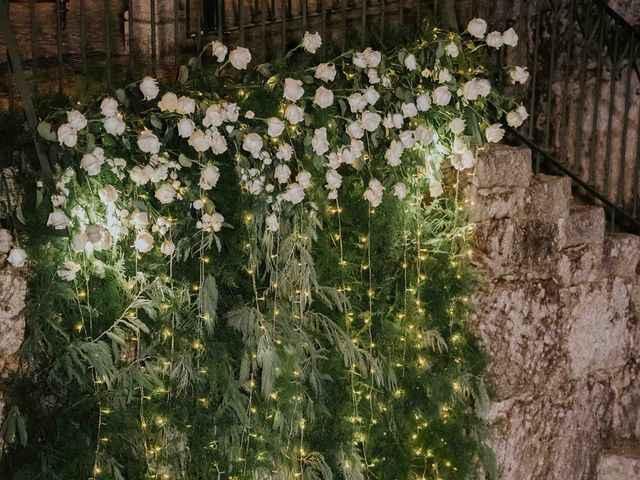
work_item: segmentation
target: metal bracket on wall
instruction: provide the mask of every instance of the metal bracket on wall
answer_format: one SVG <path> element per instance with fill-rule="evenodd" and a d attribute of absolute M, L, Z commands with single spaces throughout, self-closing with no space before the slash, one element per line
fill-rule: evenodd
<path fill-rule="evenodd" d="M 28 84 L 19 53 L 15 36 L 12 31 L 9 19 L 9 6 L 6 0 L 0 4 L 0 37 L 6 44 L 13 77 L 21 98 L 27 121 L 29 127 L 33 133 L 34 144 L 40 165 L 42 174 L 46 180 L 52 180 L 53 175 L 49 161 L 41 143 L 38 139 L 37 134 L 38 119 L 33 100 L 32 91 Z"/>

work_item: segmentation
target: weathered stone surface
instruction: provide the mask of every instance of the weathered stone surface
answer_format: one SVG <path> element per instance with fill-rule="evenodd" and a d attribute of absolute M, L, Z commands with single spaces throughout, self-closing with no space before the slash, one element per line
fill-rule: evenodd
<path fill-rule="evenodd" d="M 576 285 L 582 283 L 596 281 L 601 275 L 601 268 L 603 257 L 603 243 L 587 243 L 565 248 L 561 251 L 556 273 L 558 281 L 564 286 Z"/>
<path fill-rule="evenodd" d="M 4 377 L 16 370 L 17 364 L 17 353 L 22 342 L 24 334 L 25 323 L 22 315 L 25 304 L 26 290 L 26 281 L 20 276 L 16 270 L 6 267 L 0 271 L 0 377 Z"/>
<path fill-rule="evenodd" d="M 621 276 L 635 276 L 638 262 L 640 258 L 640 237 L 629 234 L 618 233 L 605 236 L 603 267 L 607 269 L 609 274 Z"/>
<path fill-rule="evenodd" d="M 566 215 L 568 206 L 571 199 L 571 183 L 569 177 L 564 177 L 539 174 L 534 177 L 526 192 L 523 215 L 527 217 L 546 219 L 548 221 L 554 220 Z"/>
<path fill-rule="evenodd" d="M 623 441 L 617 443 L 611 448 L 604 452 L 600 457 L 597 468 L 597 480 L 636 480 L 640 478 L 640 443 L 631 441 Z"/>
<path fill-rule="evenodd" d="M 513 217 L 523 210 L 525 199 L 525 189 L 514 187 L 496 187 L 489 189 L 479 189 L 472 185 L 466 185 L 465 192 L 466 209 L 470 222 L 479 222 L 492 219 L 499 219 L 509 217 Z"/>
<path fill-rule="evenodd" d="M 527 187 L 532 179 L 531 160 L 531 154 L 530 149 L 514 147 L 498 144 L 492 144 L 479 151 L 477 163 L 475 170 L 475 179 L 472 179 L 478 188 L 507 187 Z"/>
<path fill-rule="evenodd" d="M 554 223 L 538 220 L 504 219 L 477 223 L 474 241 L 475 249 L 475 258 L 481 268 L 489 272 L 492 277 L 500 277 L 517 274 L 531 278 L 547 278 L 551 276 L 558 262 L 559 256 L 559 248 L 563 241 L 561 220 Z"/>
<path fill-rule="evenodd" d="M 595 243 L 603 244 L 604 240 L 604 232 L 605 224 L 604 211 L 601 207 L 589 205 L 576 205 L 570 207 L 568 216 L 564 226 L 564 247 L 569 247 L 582 244 Z"/>

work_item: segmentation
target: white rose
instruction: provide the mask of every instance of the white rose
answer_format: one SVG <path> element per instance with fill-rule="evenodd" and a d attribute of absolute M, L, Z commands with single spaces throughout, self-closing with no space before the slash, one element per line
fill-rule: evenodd
<path fill-rule="evenodd" d="M 504 44 L 509 46 L 514 47 L 517 45 L 519 37 L 518 36 L 513 28 L 509 28 L 509 29 L 502 33 L 502 39 Z"/>
<path fill-rule="evenodd" d="M 411 102 L 412 103 L 402 103 L 401 107 L 402 113 L 404 118 L 410 118 L 414 117 L 419 114 L 415 104 Z"/>
<path fill-rule="evenodd" d="M 314 152 L 318 155 L 322 155 L 329 150 L 329 143 L 327 139 L 327 135 L 326 128 L 322 127 L 314 131 L 314 136 L 311 142 Z"/>
<path fill-rule="evenodd" d="M 467 149 L 467 150 L 460 154 L 454 154 L 450 160 L 453 167 L 458 170 L 463 170 L 471 168 L 475 165 L 475 156 L 471 150 Z"/>
<path fill-rule="evenodd" d="M 301 107 L 291 104 L 286 107 L 285 112 L 285 118 L 293 125 L 300 123 L 304 118 L 304 111 Z"/>
<path fill-rule="evenodd" d="M 405 148 L 411 148 L 415 145 L 415 140 L 413 132 L 408 130 L 406 130 L 401 132 L 399 136 L 401 141 Z"/>
<path fill-rule="evenodd" d="M 159 89 L 157 81 L 153 78 L 149 76 L 145 76 L 141 82 L 139 88 L 145 100 L 149 101 L 155 99 L 159 93 Z"/>
<path fill-rule="evenodd" d="M 205 117 L 202 122 L 205 127 L 218 127 L 222 125 L 226 117 L 226 113 L 224 108 L 218 104 L 213 104 L 208 107 L 205 113 Z"/>
<path fill-rule="evenodd" d="M 153 169 L 148 166 L 143 167 L 139 166 L 135 166 L 130 170 L 129 175 L 130 177 L 135 184 L 139 186 L 142 186 L 149 182 L 151 174 L 153 173 Z"/>
<path fill-rule="evenodd" d="M 500 49 L 503 45 L 504 43 L 502 34 L 499 32 L 495 31 L 490 33 L 487 36 L 486 42 L 489 47 L 492 47 L 496 49 Z"/>
<path fill-rule="evenodd" d="M 449 82 L 453 80 L 453 78 L 447 68 L 443 68 L 439 71 L 438 76 L 438 83 L 442 84 L 445 83 Z"/>
<path fill-rule="evenodd" d="M 374 88 L 370 86 L 364 91 L 363 96 L 367 103 L 372 106 L 376 104 L 380 97 L 380 95 Z"/>
<path fill-rule="evenodd" d="M 198 199 L 197 199 L 193 201 L 192 205 L 195 210 L 200 210 L 204 208 L 204 203 L 202 200 Z"/>
<path fill-rule="evenodd" d="M 93 152 L 84 154 L 81 160 L 80 165 L 87 173 L 90 176 L 95 176 L 99 174 L 101 170 L 101 166 L 103 165 L 105 161 L 104 152 L 102 148 L 96 147 Z"/>
<path fill-rule="evenodd" d="M 153 239 L 152 235 L 147 232 L 140 232 L 137 236 L 135 240 L 134 245 L 135 249 L 140 253 L 146 253 L 152 250 L 153 246 Z"/>
<path fill-rule="evenodd" d="M 77 274 L 80 270 L 80 265 L 72 261 L 67 261 L 62 265 L 65 267 L 57 270 L 57 275 L 62 279 L 69 282 L 75 280 Z"/>
<path fill-rule="evenodd" d="M 204 190 L 210 190 L 215 187 L 218 181 L 220 176 L 220 172 L 218 167 L 214 165 L 207 165 L 202 169 L 199 184 L 200 188 Z"/>
<path fill-rule="evenodd" d="M 170 92 L 164 94 L 160 101 L 158 102 L 158 106 L 161 111 L 175 112 L 178 107 L 178 99 L 177 94 Z"/>
<path fill-rule="evenodd" d="M 368 66 L 367 65 L 366 61 L 362 52 L 357 52 L 354 54 L 353 61 L 354 65 L 361 68 L 365 68 Z"/>
<path fill-rule="evenodd" d="M 464 98 L 470 101 L 475 101 L 479 96 L 484 97 L 488 96 L 491 90 L 491 86 L 488 80 L 475 78 L 470 80 L 463 85 L 462 91 Z"/>
<path fill-rule="evenodd" d="M 217 130 L 213 129 L 211 136 L 211 148 L 214 154 L 219 155 L 227 151 L 228 149 L 226 138 L 220 134 Z"/>
<path fill-rule="evenodd" d="M 372 49 L 368 47 L 361 53 L 365 61 L 367 66 L 373 68 L 377 67 L 381 61 L 381 52 Z"/>
<path fill-rule="evenodd" d="M 354 139 L 359 139 L 363 137 L 364 135 L 364 130 L 362 126 L 359 121 L 355 121 L 347 125 L 346 130 L 349 136 Z"/>
<path fill-rule="evenodd" d="M 155 134 L 148 130 L 144 130 L 138 137 L 137 144 L 141 151 L 146 153 L 155 154 L 159 152 L 161 146 L 160 142 Z"/>
<path fill-rule="evenodd" d="M 300 184 L 296 183 L 290 183 L 286 191 L 282 196 L 286 200 L 293 204 L 301 203 L 305 196 L 305 193 L 303 188 Z"/>
<path fill-rule="evenodd" d="M 321 108 L 326 108 L 332 105 L 334 100 L 334 95 L 332 91 L 322 86 L 321 86 L 315 91 L 314 103 L 318 105 Z"/>
<path fill-rule="evenodd" d="M 97 225 L 93 224 L 87 227 L 85 232 L 85 236 L 87 241 L 95 245 L 101 243 L 105 232 L 103 228 Z"/>
<path fill-rule="evenodd" d="M 447 55 L 453 58 L 456 58 L 459 54 L 459 50 L 455 42 L 450 42 L 446 47 L 446 51 Z"/>
<path fill-rule="evenodd" d="M 195 129 L 195 123 L 191 119 L 187 118 L 182 118 L 177 125 L 178 133 L 181 138 L 189 138 L 193 133 Z"/>
<path fill-rule="evenodd" d="M 77 142 L 77 132 L 70 124 L 66 123 L 59 126 L 57 131 L 57 135 L 60 145 L 64 145 L 71 148 L 75 146 Z"/>
<path fill-rule="evenodd" d="M 369 83 L 373 84 L 377 84 L 381 82 L 377 69 L 373 68 L 371 68 L 367 70 L 367 74 L 369 82 Z"/>
<path fill-rule="evenodd" d="M 168 239 L 167 238 L 162 244 L 160 248 L 161 253 L 165 255 L 169 256 L 173 255 L 176 249 L 176 247 L 173 241 Z"/>
<path fill-rule="evenodd" d="M 514 84 L 518 83 L 522 84 L 526 83 L 529 77 L 529 73 L 526 67 L 515 66 L 517 67 L 509 70 L 509 75 L 511 79 Z"/>
<path fill-rule="evenodd" d="M 507 124 L 512 127 L 516 128 L 520 127 L 529 116 L 524 106 L 517 107 L 519 108 L 508 113 L 506 118 L 507 120 Z"/>
<path fill-rule="evenodd" d="M 224 106 L 225 120 L 228 122 L 233 123 L 237 121 L 239 117 L 240 113 L 240 109 L 236 103 L 228 103 L 224 102 Z"/>
<path fill-rule="evenodd" d="M 401 157 L 404 150 L 404 146 L 401 142 L 394 139 L 391 142 L 389 147 L 385 152 L 385 159 L 390 166 L 395 167 L 401 165 Z"/>
<path fill-rule="evenodd" d="M 374 208 L 380 205 L 382 201 L 384 186 L 376 179 L 371 179 L 369 183 L 367 188 L 364 193 L 363 196 Z"/>
<path fill-rule="evenodd" d="M 11 233 L 6 229 L 0 229 L 0 253 L 7 254 L 11 249 L 12 244 L 13 240 Z"/>
<path fill-rule="evenodd" d="M 485 34 L 487 29 L 487 25 L 486 21 L 480 18 L 474 18 L 468 23 L 467 27 L 467 31 L 473 36 L 477 38 L 482 39 Z"/>
<path fill-rule="evenodd" d="M 432 93 L 432 97 L 433 103 L 440 106 L 444 106 L 448 105 L 451 99 L 451 93 L 448 88 L 449 87 L 444 86 L 440 86 L 435 89 Z"/>
<path fill-rule="evenodd" d="M 178 114 L 185 115 L 189 115 L 195 112 L 196 103 L 194 99 L 186 96 L 181 96 L 178 100 L 176 111 Z"/>
<path fill-rule="evenodd" d="M 278 148 L 278 149 L 276 153 L 276 158 L 281 159 L 279 160 L 287 161 L 292 157 L 293 153 L 293 147 L 289 144 L 281 144 Z"/>
<path fill-rule="evenodd" d="M 259 134 L 254 133 L 250 133 L 244 137 L 242 146 L 243 150 L 247 151 L 247 152 L 251 153 L 254 158 L 257 158 L 263 146 L 263 141 Z"/>
<path fill-rule="evenodd" d="M 274 171 L 274 176 L 277 180 L 278 182 L 282 184 L 287 183 L 289 179 L 291 174 L 291 170 L 290 169 L 287 165 L 282 164 L 277 166 L 276 167 Z"/>
<path fill-rule="evenodd" d="M 306 51 L 312 54 L 315 54 L 317 50 L 321 47 L 322 43 L 321 37 L 318 32 L 312 34 L 307 31 L 304 35 L 302 43 L 303 46 Z"/>
<path fill-rule="evenodd" d="M 61 206 L 65 204 L 68 198 L 64 195 L 58 194 L 53 194 L 55 195 L 51 195 L 51 200 L 52 204 L 54 207 Z"/>
<path fill-rule="evenodd" d="M 47 225 L 52 227 L 57 230 L 61 230 L 66 229 L 70 222 L 68 217 L 66 215 L 62 210 L 55 209 L 48 215 Z"/>
<path fill-rule="evenodd" d="M 117 114 L 118 104 L 117 100 L 111 97 L 107 97 L 102 100 L 100 107 L 102 115 L 106 117 L 111 117 Z"/>
<path fill-rule="evenodd" d="M 250 119 L 250 120 L 255 118 L 255 112 L 251 110 L 247 110 L 244 115 L 246 117 L 244 118 Z"/>
<path fill-rule="evenodd" d="M 87 238 L 85 234 L 81 233 L 77 233 L 72 237 L 71 242 L 71 247 L 74 252 L 81 252 L 85 250 L 87 243 Z"/>
<path fill-rule="evenodd" d="M 457 135 L 461 135 L 463 132 L 465 128 L 465 120 L 461 118 L 455 118 L 450 121 L 448 125 L 451 130 Z"/>
<path fill-rule="evenodd" d="M 203 152 L 211 147 L 211 142 L 212 138 L 201 130 L 197 129 L 198 130 L 193 131 L 188 140 L 188 144 L 194 148 L 198 152 Z"/>
<path fill-rule="evenodd" d="M 384 121 L 385 128 L 402 128 L 404 121 L 404 116 L 400 113 L 395 114 L 388 114 Z"/>
<path fill-rule="evenodd" d="M 394 194 L 397 198 L 401 200 L 405 198 L 407 194 L 407 189 L 405 184 L 401 182 L 399 182 L 394 185 Z"/>
<path fill-rule="evenodd" d="M 431 106 L 431 100 L 428 94 L 420 94 L 416 99 L 416 105 L 418 110 L 421 111 L 428 111 Z"/>
<path fill-rule="evenodd" d="M 233 50 L 232 50 L 229 56 L 229 60 L 233 67 L 239 70 L 246 69 L 248 65 L 251 61 L 251 55 L 250 51 L 246 48 L 242 47 L 237 47 Z"/>
<path fill-rule="evenodd" d="M 367 105 L 367 100 L 362 94 L 358 93 L 353 93 L 346 98 L 348 102 L 352 113 L 356 113 L 362 111 Z"/>
<path fill-rule="evenodd" d="M 303 82 L 301 80 L 290 78 L 286 78 L 285 81 L 283 97 L 288 100 L 294 102 L 300 99 L 304 94 Z"/>
<path fill-rule="evenodd" d="M 496 143 L 500 141 L 504 137 L 505 131 L 499 123 L 495 123 L 486 128 L 485 134 L 487 141 L 492 143 Z"/>
<path fill-rule="evenodd" d="M 119 195 L 117 189 L 112 185 L 108 184 L 98 191 L 99 199 L 106 205 L 110 205 L 115 203 Z"/>
<path fill-rule="evenodd" d="M 430 181 L 429 190 L 430 195 L 432 198 L 436 198 L 442 195 L 443 194 L 443 190 L 442 183 L 435 179 Z"/>
<path fill-rule="evenodd" d="M 77 110 L 67 111 L 66 114 L 68 123 L 71 127 L 77 131 L 81 130 L 87 126 L 87 121 L 84 115 Z"/>
<path fill-rule="evenodd" d="M 270 215 L 266 217 L 265 222 L 266 225 L 268 230 L 275 233 L 279 230 L 279 221 L 275 213 L 271 213 Z"/>
<path fill-rule="evenodd" d="M 159 200 L 161 204 L 169 204 L 173 202 L 176 196 L 176 192 L 172 185 L 168 183 L 162 183 L 155 193 L 155 197 Z"/>
<path fill-rule="evenodd" d="M 272 137 L 276 137 L 280 136 L 283 132 L 285 127 L 285 123 L 277 117 L 270 117 L 267 121 L 268 128 L 267 133 Z"/>
<path fill-rule="evenodd" d="M 306 189 L 310 186 L 311 178 L 311 173 L 307 171 L 303 170 L 301 171 L 300 171 L 296 177 L 296 181 L 305 189 Z"/>
<path fill-rule="evenodd" d="M 314 76 L 320 80 L 326 82 L 334 80 L 336 75 L 336 69 L 334 65 L 327 63 L 321 63 L 316 67 Z"/>
<path fill-rule="evenodd" d="M 103 120 L 103 126 L 106 132 L 110 134 L 115 136 L 119 136 L 123 134 L 127 125 L 125 123 L 120 116 L 116 115 L 115 116 L 107 117 Z"/>
<path fill-rule="evenodd" d="M 223 62 L 228 52 L 228 48 L 221 42 L 217 40 L 213 42 L 212 47 L 212 55 L 216 58 L 219 63 Z"/>
<path fill-rule="evenodd" d="M 377 129 L 380 124 L 382 120 L 379 114 L 369 111 L 365 111 L 362 115 L 362 117 L 360 121 L 364 129 L 369 132 L 373 132 Z"/>
<path fill-rule="evenodd" d="M 20 248 L 13 248 L 10 252 L 7 259 L 10 264 L 16 268 L 21 268 L 25 263 L 27 258 L 27 254 L 25 250 Z"/>
<path fill-rule="evenodd" d="M 148 213 L 143 211 L 135 211 L 131 216 L 131 224 L 138 230 L 143 230 L 149 225 L 149 220 Z"/>
<path fill-rule="evenodd" d="M 417 67 L 417 62 L 415 56 L 412 54 L 410 54 L 406 56 L 404 60 L 404 64 L 406 68 L 412 71 L 416 69 Z"/>
<path fill-rule="evenodd" d="M 333 169 L 329 169 L 325 175 L 326 182 L 325 188 L 330 190 L 334 190 L 339 189 L 342 183 L 342 177 L 337 170 Z"/>

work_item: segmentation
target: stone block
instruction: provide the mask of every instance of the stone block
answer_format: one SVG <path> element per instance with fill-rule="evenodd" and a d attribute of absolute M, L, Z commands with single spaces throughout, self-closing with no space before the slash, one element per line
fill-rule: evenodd
<path fill-rule="evenodd" d="M 592 282 L 601 277 L 601 270 L 603 255 L 603 243 L 587 243 L 565 248 L 561 250 L 556 272 L 559 283 L 563 286 L 577 285 L 581 283 Z"/>
<path fill-rule="evenodd" d="M 566 347 L 570 360 L 572 378 L 580 378 L 597 371 L 614 370 L 623 367 L 629 359 L 632 351 L 631 318 L 630 302 L 632 291 L 631 282 L 618 277 L 561 289 L 560 294 L 560 301 L 563 306 L 560 314 L 568 321 L 570 326 L 566 339 Z"/>
<path fill-rule="evenodd" d="M 493 277 L 502 277 L 512 275 L 530 278 L 547 278 L 552 277 L 558 263 L 560 247 L 563 241 L 561 222 L 547 222 L 539 220 L 506 219 L 481 222 L 476 225 L 474 237 L 475 260 L 480 268 L 485 270 Z"/>
<path fill-rule="evenodd" d="M 27 288 L 26 281 L 14 268 L 4 267 L 0 272 L 0 377 L 5 377 L 17 370 L 17 353 L 23 341 L 25 325 L 23 314 Z"/>
<path fill-rule="evenodd" d="M 598 462 L 597 469 L 596 480 L 636 480 L 640 479 L 640 444 L 636 441 L 619 441 L 601 454 Z"/>
<path fill-rule="evenodd" d="M 605 236 L 603 266 L 607 274 L 630 277 L 636 275 L 636 269 L 640 256 L 640 237 L 630 234 L 617 233 L 613 234 L 609 234 Z"/>
<path fill-rule="evenodd" d="M 605 220 L 603 208 L 598 206 L 576 204 L 571 206 L 569 210 L 569 214 L 564 224 L 563 234 L 564 238 L 563 247 L 569 247 L 582 244 L 593 243 L 604 243 Z"/>
<path fill-rule="evenodd" d="M 535 176 L 526 191 L 523 214 L 525 217 L 540 218 L 548 220 L 554 220 L 567 215 L 571 199 L 571 180 L 567 177 L 555 176 L 540 174 Z"/>
<path fill-rule="evenodd" d="M 479 189 L 472 185 L 466 185 L 464 191 L 464 195 L 467 214 L 471 222 L 480 222 L 493 219 L 498 219 L 517 216 L 523 209 L 525 198 L 525 189 L 522 187 L 496 187 L 489 189 Z"/>
<path fill-rule="evenodd" d="M 479 188 L 508 187 L 527 187 L 532 179 L 531 151 L 526 148 L 514 147 L 498 144 L 493 144 L 485 147 L 478 152 L 477 164 L 475 168 L 475 176 L 468 181 L 473 183 Z"/>
<path fill-rule="evenodd" d="M 568 378 L 568 359 L 563 350 L 564 342 L 567 332 L 567 322 L 560 317 L 558 289 L 554 282 L 525 282 L 499 281 L 483 285 L 481 289 L 473 298 L 473 309 L 468 320 L 489 360 L 488 370 L 496 398 L 502 399 L 542 390 L 563 371 Z"/>

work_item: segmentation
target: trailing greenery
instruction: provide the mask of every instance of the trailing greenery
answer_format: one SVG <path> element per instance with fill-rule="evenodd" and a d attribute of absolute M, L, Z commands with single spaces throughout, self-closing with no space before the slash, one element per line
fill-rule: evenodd
<path fill-rule="evenodd" d="M 500 135 L 500 126 L 489 121 L 504 115 L 508 102 L 488 86 L 483 25 L 472 25 L 460 35 L 425 26 L 417 41 L 379 51 L 347 52 L 325 64 L 336 69 L 330 81 L 309 62 L 321 39 L 307 34 L 301 46 L 275 62 L 246 71 L 244 50 L 230 52 L 217 41 L 181 70 L 179 81 L 158 103 L 156 83 L 150 77 L 115 92 L 115 97 L 50 112 L 38 132 L 58 147 L 60 162 L 55 181 L 42 183 L 25 211 L 26 223 L 18 239 L 28 250 L 29 297 L 26 314 L 28 334 L 22 349 L 22 367 L 6 396 L 9 412 L 2 428 L 6 451 L 0 462 L 0 476 L 10 479 L 345 479 L 474 479 L 494 471 L 481 414 L 487 403 L 482 357 L 463 321 L 474 286 L 468 242 L 471 231 L 459 201 L 459 176 L 475 162 L 475 147 Z M 211 50 L 221 63 L 214 68 L 203 59 Z M 304 116 L 296 122 L 290 106 L 300 106 Z M 370 99 L 354 108 L 354 92 Z"/>

